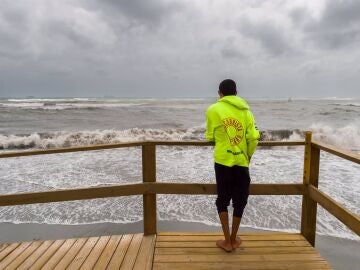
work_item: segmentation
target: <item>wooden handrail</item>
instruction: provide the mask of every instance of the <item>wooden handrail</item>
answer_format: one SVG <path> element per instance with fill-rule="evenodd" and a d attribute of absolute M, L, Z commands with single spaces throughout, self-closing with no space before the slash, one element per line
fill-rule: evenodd
<path fill-rule="evenodd" d="M 147 143 L 145 142 L 125 142 L 127 143 L 109 144 L 104 144 L 88 146 L 72 147 L 63 148 L 47 149 L 38 150 L 24 151 L 14 152 L 0 153 L 0 158 L 5 158 L 18 157 L 25 156 L 42 155 L 51 154 L 68 153 L 72 152 L 91 151 L 110 149 L 141 146 Z"/>
<path fill-rule="evenodd" d="M 360 218 L 357 214 L 352 213 L 343 206 L 324 193 L 319 190 L 313 185 L 309 185 L 307 191 L 312 199 L 321 205 L 325 209 L 339 220 L 359 236 L 360 236 Z"/>
<path fill-rule="evenodd" d="M 319 149 L 337 156 L 347 160 L 351 161 L 355 163 L 360 164 L 360 155 L 353 152 L 348 151 L 337 148 L 333 146 L 331 146 L 321 142 L 313 141 L 312 144 L 312 146 Z"/>
<path fill-rule="evenodd" d="M 0 206 L 21 205 L 40 203 L 58 202 L 78 200 L 84 200 L 111 197 L 129 196 L 136 195 L 152 195 L 156 194 L 211 195 L 216 194 L 216 184 L 194 183 L 178 183 L 147 182 L 142 183 L 119 185 L 114 185 L 95 187 L 81 188 L 61 190 L 47 191 L 27 193 L 21 193 L 0 195 Z M 250 195 L 303 195 L 305 191 L 303 184 L 251 184 L 250 189 Z"/>
<path fill-rule="evenodd" d="M 130 147 L 136 147 L 148 145 L 175 146 L 212 146 L 215 144 L 211 142 L 199 141 L 140 141 L 138 142 L 131 142 L 112 144 L 104 144 L 88 146 L 73 147 L 50 149 L 45 149 L 37 150 L 8 152 L 4 153 L 0 153 L 0 158 L 6 158 L 26 156 L 54 154 L 75 152 L 86 151 L 96 151 L 100 150 L 121 148 Z M 260 141 L 258 145 L 262 147 L 283 146 L 299 146 L 304 145 L 304 141 Z"/>

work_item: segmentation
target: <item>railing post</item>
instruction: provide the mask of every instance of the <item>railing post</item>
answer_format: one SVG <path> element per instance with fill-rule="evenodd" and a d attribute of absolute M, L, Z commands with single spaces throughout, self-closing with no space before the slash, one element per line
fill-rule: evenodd
<path fill-rule="evenodd" d="M 156 194 L 143 194 L 143 205 L 144 231 L 144 235 L 157 234 L 156 205 Z M 156 159 L 155 144 L 146 144 L 142 146 L 142 162 L 143 182 L 156 182 Z"/>
<path fill-rule="evenodd" d="M 317 203 L 313 200 L 312 200 L 308 194 L 308 186 L 311 185 L 318 187 L 319 169 L 320 154 L 320 150 L 312 146 L 311 142 L 312 132 L 306 132 L 305 137 L 304 167 L 303 176 L 303 183 L 305 187 L 305 193 L 303 196 L 302 204 L 301 227 L 301 233 L 308 241 L 312 246 L 315 246 L 316 225 L 317 207 Z"/>

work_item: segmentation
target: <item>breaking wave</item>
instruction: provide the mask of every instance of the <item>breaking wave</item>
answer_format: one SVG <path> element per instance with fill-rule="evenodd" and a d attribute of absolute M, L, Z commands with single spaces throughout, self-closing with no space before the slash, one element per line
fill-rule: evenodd
<path fill-rule="evenodd" d="M 44 149 L 64 147 L 70 147 L 101 144 L 107 144 L 133 141 L 158 140 L 168 141 L 172 140 L 177 141 L 204 141 L 205 126 L 199 126 L 186 129 L 177 128 L 157 129 L 134 128 L 123 130 L 104 130 L 67 132 L 63 131 L 48 133 L 37 133 L 18 135 L 0 135 L 0 150 L 27 149 L 35 148 L 38 149 Z M 321 141 L 329 144 L 356 151 L 360 150 L 360 126 L 354 123 L 337 129 L 324 124 L 312 124 L 309 128 L 313 133 L 314 140 Z M 302 140 L 304 137 L 304 131 L 299 129 L 291 130 L 284 129 L 282 130 L 269 130 L 261 131 L 261 141 L 281 141 Z"/>

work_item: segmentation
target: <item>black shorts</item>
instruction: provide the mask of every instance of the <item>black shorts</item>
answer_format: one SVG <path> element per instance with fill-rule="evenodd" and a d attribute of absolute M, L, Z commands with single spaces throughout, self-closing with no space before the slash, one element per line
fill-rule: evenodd
<path fill-rule="evenodd" d="M 248 199 L 250 182 L 251 181 L 248 167 L 236 166 L 229 167 L 216 163 L 215 164 L 215 171 L 217 187 L 217 192 L 218 196 L 216 200 L 216 204 L 218 213 L 223 212 L 227 212 L 227 208 L 232 200 L 232 204 L 234 209 L 233 216 L 241 218 Z"/>

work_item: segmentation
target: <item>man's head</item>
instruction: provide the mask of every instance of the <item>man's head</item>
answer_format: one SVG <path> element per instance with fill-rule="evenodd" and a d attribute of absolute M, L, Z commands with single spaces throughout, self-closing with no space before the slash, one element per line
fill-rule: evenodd
<path fill-rule="evenodd" d="M 235 95 L 237 94 L 236 85 L 235 81 L 234 81 L 230 79 L 224 79 L 219 85 L 219 92 L 218 92 L 220 96 L 224 96 Z"/>

